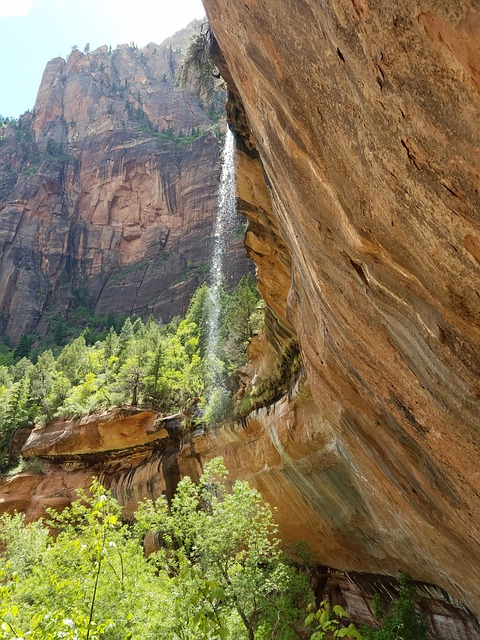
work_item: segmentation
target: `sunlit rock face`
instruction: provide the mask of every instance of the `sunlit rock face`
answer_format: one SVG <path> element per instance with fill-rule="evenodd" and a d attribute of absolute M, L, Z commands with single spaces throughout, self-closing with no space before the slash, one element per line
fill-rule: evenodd
<path fill-rule="evenodd" d="M 151 314 L 166 322 L 174 315 L 183 313 L 195 288 L 208 276 L 212 229 L 216 213 L 219 167 L 220 131 L 215 110 L 208 110 L 197 98 L 179 88 L 175 75 L 195 24 L 162 45 L 149 44 L 142 49 L 125 45 L 112 50 L 104 46 L 88 54 L 73 50 L 67 61 L 59 57 L 47 63 L 33 112 L 22 117 L 16 127 L 0 129 L 0 331 L 14 342 L 25 332 L 46 332 L 53 313 L 86 306 L 96 313 Z M 240 232 L 230 242 L 227 279 L 248 269 Z"/>
<path fill-rule="evenodd" d="M 301 415 L 290 418 L 290 428 L 274 432 L 279 460 L 275 473 L 268 473 L 269 458 L 258 482 L 283 514 L 288 535 L 308 538 L 320 562 L 343 569 L 391 573 L 406 570 L 415 578 L 438 584 L 480 613 L 479 493 L 480 363 L 480 222 L 479 174 L 480 122 L 479 66 L 480 16 L 476 3 L 439 1 L 374 3 L 367 0 L 263 0 L 205 0 L 205 7 L 224 59 L 219 63 L 229 83 L 231 120 L 245 142 L 238 164 L 238 187 L 244 210 L 252 222 L 246 240 L 259 267 L 261 290 L 279 326 L 297 336 L 313 399 L 307 444 L 296 450 L 306 428 Z M 261 417 L 264 430 L 276 430 L 271 414 Z"/>
<path fill-rule="evenodd" d="M 168 433 L 164 427 L 160 415 L 151 411 L 115 409 L 99 415 L 95 414 L 80 419 L 65 421 L 57 420 L 44 428 L 32 430 L 22 448 L 21 453 L 28 458 L 37 457 L 46 457 L 51 460 L 81 456 L 106 455 L 120 451 L 124 453 L 138 447 L 151 444 L 168 437 Z"/>
<path fill-rule="evenodd" d="M 479 451 L 480 256 L 478 152 L 480 145 L 478 74 L 479 15 L 472 3 L 335 1 L 205 0 L 206 8 L 224 58 L 222 70 L 229 81 L 231 119 L 241 138 L 237 172 L 241 207 L 250 220 L 246 243 L 257 264 L 262 292 L 268 304 L 267 335 L 278 352 L 297 337 L 306 371 L 296 392 L 250 415 L 243 423 L 185 441 L 165 438 L 160 444 L 105 456 L 105 460 L 72 459 L 51 467 L 52 478 L 64 473 L 63 489 L 36 490 L 28 474 L 3 484 L 1 500 L 23 495 L 25 508 L 66 495 L 74 484 L 86 486 L 94 473 L 115 492 L 129 518 L 139 498 L 172 491 L 177 479 L 187 473 L 197 478 L 206 460 L 223 454 L 233 478 L 248 478 L 275 508 L 286 543 L 306 538 L 319 562 L 344 570 L 395 574 L 404 569 L 416 579 L 443 587 L 453 596 L 480 613 L 478 525 L 480 518 L 478 457 Z M 478 637 L 478 627 L 458 627 L 437 637 Z M 274 360 L 267 348 L 267 364 L 259 358 L 259 374 L 267 376 Z M 14 234 L 16 217 L 2 218 L 2 232 Z M 24 484 L 15 495 L 14 481 Z M 31 277 L 20 268 L 18 278 Z"/>
<path fill-rule="evenodd" d="M 153 411 L 132 407 L 124 407 L 68 421 L 58 420 L 43 428 L 24 430 L 16 435 L 15 452 L 25 460 L 28 470 L 9 478 L 3 478 L 0 483 L 0 513 L 24 512 L 28 522 L 45 516 L 47 508 L 63 509 L 76 499 L 78 489 L 88 490 L 94 477 L 111 490 L 124 508 L 124 518 L 131 519 L 140 499 L 147 497 L 156 498 L 164 494 L 170 499 L 180 478 L 176 457 L 180 449 L 184 415 L 165 416 Z"/>

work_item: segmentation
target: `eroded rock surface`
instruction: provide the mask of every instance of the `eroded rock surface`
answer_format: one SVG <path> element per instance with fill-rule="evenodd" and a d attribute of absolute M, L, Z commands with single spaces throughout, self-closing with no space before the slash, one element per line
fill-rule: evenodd
<path fill-rule="evenodd" d="M 153 443 L 168 437 L 168 433 L 163 425 L 163 421 L 160 415 L 152 411 L 129 409 L 118 409 L 100 414 L 95 414 L 79 419 L 74 419 L 67 421 L 55 421 L 46 427 L 32 430 L 21 451 L 22 455 L 28 458 L 39 456 L 51 459 L 56 458 L 81 456 L 87 454 L 107 454 L 118 451 L 125 453 L 136 447 Z"/>
<path fill-rule="evenodd" d="M 101 477 L 131 513 L 139 497 L 169 490 L 180 475 L 198 476 L 206 459 L 222 454 L 233 476 L 250 479 L 278 511 L 282 536 L 288 541 L 307 539 L 320 563 L 348 571 L 396 574 L 406 569 L 415 579 L 437 585 L 480 613 L 479 493 L 480 253 L 479 185 L 480 111 L 477 60 L 479 14 L 474 2 L 373 3 L 366 0 L 295 1 L 247 0 L 241 3 L 206 0 L 206 8 L 223 54 L 223 72 L 230 82 L 230 116 L 240 135 L 238 188 L 243 209 L 251 221 L 246 241 L 258 267 L 262 292 L 269 306 L 267 333 L 278 352 L 298 338 L 310 390 L 258 410 L 241 424 L 132 458 L 113 458 Z M 477 627 L 457 628 L 443 637 L 478 637 Z"/>
<path fill-rule="evenodd" d="M 262 490 L 285 514 L 284 529 L 312 541 L 318 560 L 342 569 L 393 573 L 405 569 L 415 578 L 439 585 L 480 613 L 479 479 L 480 377 L 480 203 L 479 198 L 480 98 L 478 86 L 478 46 L 480 15 L 476 2 L 422 1 L 375 3 L 365 0 L 243 1 L 205 0 L 206 10 L 221 51 L 220 67 L 230 84 L 230 117 L 241 138 L 238 183 L 244 210 L 252 222 L 246 239 L 259 270 L 262 292 L 279 326 L 291 329 L 298 340 L 315 405 L 309 423 L 310 439 L 300 448 L 307 424 L 277 433 L 277 471 L 262 474 Z M 273 429 L 271 415 L 262 417 L 265 430 Z M 242 449 L 242 469 L 251 469 Z M 270 466 L 266 451 L 257 454 Z"/>
<path fill-rule="evenodd" d="M 26 464 L 37 470 L 25 471 L 15 476 L 4 478 L 0 484 L 0 513 L 24 512 L 28 522 L 44 516 L 47 508 L 62 509 L 76 499 L 76 489 L 88 490 L 94 477 L 99 478 L 102 484 L 112 489 L 124 508 L 125 518 L 131 517 L 139 501 L 146 497 L 156 498 L 163 493 L 170 498 L 180 477 L 176 457 L 179 451 L 183 430 L 184 416 L 180 414 L 165 416 L 153 411 L 133 407 L 124 407 L 74 420 L 56 421 L 44 428 L 38 428 L 21 434 L 17 447 Z"/>
<path fill-rule="evenodd" d="M 87 55 L 74 50 L 66 61 L 58 57 L 47 64 L 34 109 L 20 118 L 17 124 L 0 130 L 0 331 L 15 343 L 24 332 L 46 333 L 55 314 L 86 307 L 93 312 L 150 315 L 167 322 L 174 315 L 183 313 L 195 288 L 208 276 L 212 229 L 216 213 L 220 145 L 219 110 L 207 109 L 190 93 L 180 90 L 174 76 L 195 24 L 188 29 L 162 45 L 149 44 L 142 49 L 125 45 L 112 50 L 104 46 Z M 241 234 L 236 234 L 228 251 L 228 278 L 248 270 Z"/>

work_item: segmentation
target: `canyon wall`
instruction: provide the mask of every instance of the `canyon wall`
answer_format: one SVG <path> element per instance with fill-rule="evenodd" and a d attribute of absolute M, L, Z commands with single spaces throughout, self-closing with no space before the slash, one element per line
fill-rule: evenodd
<path fill-rule="evenodd" d="M 473 2 L 448 3 L 444 0 L 373 3 L 366 0 L 245 0 L 241 3 L 204 0 L 219 47 L 218 63 L 229 87 L 228 113 L 238 139 L 238 189 L 241 208 L 249 220 L 246 241 L 258 269 L 259 283 L 268 306 L 266 332 L 272 347 L 257 348 L 255 386 L 271 374 L 274 349 L 280 357 L 298 341 L 304 369 L 292 376 L 290 393 L 248 415 L 242 423 L 184 439 L 175 432 L 149 446 L 73 456 L 41 452 L 48 475 L 23 474 L 2 484 L 2 508 L 9 509 L 22 495 L 29 518 L 40 515 L 42 500 L 48 505 L 61 495 L 66 505 L 75 484 L 85 486 L 93 472 L 110 487 L 130 515 L 140 497 L 171 491 L 181 475 L 198 476 L 205 461 L 222 454 L 233 477 L 247 478 L 277 510 L 282 537 L 288 542 L 306 538 L 318 562 L 340 570 L 394 575 L 407 570 L 415 580 L 436 585 L 480 614 L 479 480 L 480 376 L 480 249 L 479 188 L 480 110 L 478 54 L 480 14 Z M 443 638 L 478 638 L 478 626 L 470 626 L 437 635 Z M 33 454 L 26 443 L 23 455 Z"/>
<path fill-rule="evenodd" d="M 74 49 L 66 61 L 58 57 L 47 64 L 33 111 L 21 116 L 18 122 L 0 129 L 0 333 L 15 343 L 25 332 L 47 333 L 58 314 L 83 312 L 150 315 L 164 321 L 184 312 L 194 289 L 208 276 L 212 230 L 216 209 L 223 108 L 205 107 L 193 94 L 178 87 L 176 73 L 190 37 L 199 24 L 195 22 L 162 45 L 103 47 L 87 54 Z M 235 279 L 249 268 L 240 233 L 233 240 L 228 253 L 229 277 Z"/>
<path fill-rule="evenodd" d="M 261 420 L 264 432 L 269 432 L 280 460 L 274 474 L 266 453 L 259 449 L 256 467 L 244 459 L 245 446 L 239 446 L 239 469 L 258 469 L 257 483 L 284 517 L 289 536 L 308 537 L 320 562 L 343 569 L 394 574 L 404 569 L 417 579 L 438 584 L 480 613 L 479 479 L 480 377 L 480 227 L 479 170 L 480 126 L 479 63 L 480 13 L 476 2 L 435 0 L 376 3 L 365 0 L 245 0 L 240 3 L 205 0 L 205 7 L 219 47 L 218 64 L 229 86 L 229 114 L 239 142 L 238 189 L 243 210 L 251 222 L 246 234 L 250 252 L 258 267 L 261 289 L 271 314 L 270 332 L 279 347 L 289 332 L 298 340 L 312 399 L 307 418 L 294 412 L 279 431 L 266 413 Z"/>

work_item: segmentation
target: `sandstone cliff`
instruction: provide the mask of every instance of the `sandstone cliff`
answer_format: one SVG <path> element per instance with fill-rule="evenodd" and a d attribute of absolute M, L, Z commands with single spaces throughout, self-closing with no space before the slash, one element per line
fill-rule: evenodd
<path fill-rule="evenodd" d="M 194 437 L 136 462 L 111 457 L 112 467 L 96 468 L 129 512 L 139 497 L 163 490 L 182 474 L 198 475 L 203 461 L 222 454 L 234 476 L 249 478 L 277 508 L 283 536 L 288 540 L 308 539 L 319 562 L 345 570 L 394 574 L 406 569 L 414 578 L 439 586 L 480 613 L 478 523 L 480 519 L 479 451 L 480 295 L 479 284 L 480 243 L 478 150 L 480 146 L 478 45 L 480 18 L 473 2 L 421 1 L 372 3 L 367 0 L 246 1 L 205 0 L 206 8 L 221 50 L 219 63 L 229 84 L 229 114 L 239 138 L 238 187 L 243 210 L 250 220 L 246 239 L 258 270 L 263 295 L 269 305 L 267 335 L 280 355 L 298 340 L 305 370 L 289 395 L 251 414 L 244 422 L 205 436 Z M 478 628 L 471 625 L 442 636 L 478 638 Z M 72 481 L 78 461 L 65 461 L 66 484 Z M 273 366 L 268 348 L 266 361 L 259 360 L 260 375 L 266 376 Z"/>
<path fill-rule="evenodd" d="M 142 49 L 125 45 L 112 50 L 104 46 L 89 54 L 73 51 L 66 61 L 58 57 L 47 64 L 33 111 L 22 116 L 16 125 L 0 131 L 0 333 L 15 342 L 25 332 L 45 333 L 52 315 L 83 307 L 97 313 L 152 314 L 164 321 L 184 311 L 193 291 L 208 273 L 211 231 L 216 209 L 220 142 L 219 109 L 208 109 L 194 97 L 176 86 L 175 73 L 182 58 L 181 47 L 185 47 L 196 23 L 162 45 L 150 44 Z M 236 237 L 228 255 L 229 274 L 243 273 L 247 268 L 241 237 Z"/>
<path fill-rule="evenodd" d="M 480 613 L 479 480 L 480 268 L 479 167 L 480 129 L 479 60 L 480 16 L 477 3 L 426 0 L 376 3 L 365 0 L 243 1 L 205 0 L 205 6 L 221 52 L 219 62 L 230 88 L 230 116 L 240 139 L 239 194 L 251 223 L 246 239 L 259 270 L 262 292 L 278 325 L 297 337 L 313 399 L 306 417 L 294 410 L 279 430 L 266 413 L 262 418 L 263 431 L 269 434 L 280 458 L 274 472 L 260 471 L 256 479 L 267 497 L 284 511 L 291 535 L 305 536 L 312 542 L 318 559 L 337 568 L 393 573 L 405 569 L 415 577 L 441 586 Z"/>

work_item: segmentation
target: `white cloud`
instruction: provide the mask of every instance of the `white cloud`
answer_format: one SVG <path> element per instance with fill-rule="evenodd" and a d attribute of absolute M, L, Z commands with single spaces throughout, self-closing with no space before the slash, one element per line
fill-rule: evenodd
<path fill-rule="evenodd" d="M 36 0 L 0 0 L 0 18 L 5 17 L 25 17 L 29 12 L 33 5 Z"/>

